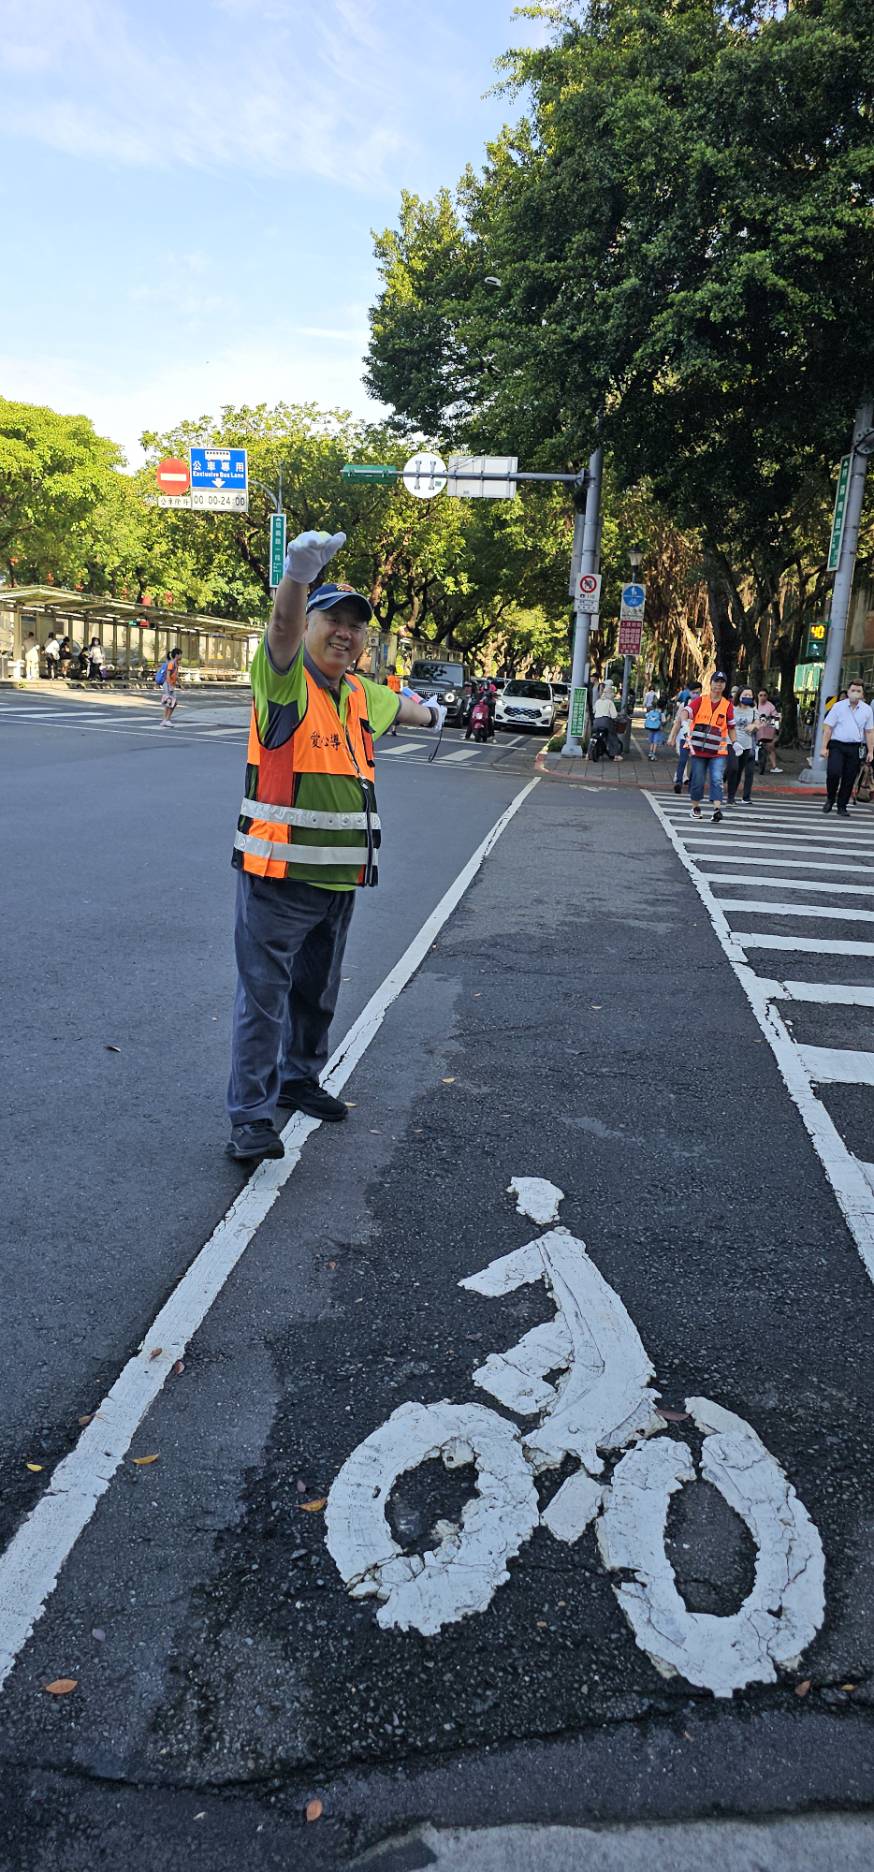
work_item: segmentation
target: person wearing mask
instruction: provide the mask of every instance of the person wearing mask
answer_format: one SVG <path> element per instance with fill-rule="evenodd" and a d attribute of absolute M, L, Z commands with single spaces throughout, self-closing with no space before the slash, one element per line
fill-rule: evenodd
<path fill-rule="evenodd" d="M 777 765 L 776 754 L 776 739 L 780 723 L 779 712 L 765 689 L 759 689 L 757 704 L 757 746 L 765 751 L 768 771 L 775 774 L 782 773 L 782 768 Z"/>
<path fill-rule="evenodd" d="M 93 682 L 102 682 L 104 673 L 105 659 L 103 648 L 98 637 L 91 638 L 87 653 L 89 680 Z"/>
<path fill-rule="evenodd" d="M 308 531 L 291 542 L 267 631 L 251 664 L 252 709 L 243 797 L 234 840 L 233 863 L 237 873 L 235 944 L 238 978 L 234 1007 L 228 1106 L 232 1129 L 227 1154 L 245 1164 L 284 1156 L 284 1145 L 273 1119 L 297 1111 L 330 1123 L 348 1118 L 348 1106 L 321 1085 L 349 926 L 358 887 L 377 885 L 381 832 L 376 800 L 373 744 L 394 722 L 441 731 L 446 711 L 434 696 L 423 702 L 354 673 L 373 613 L 368 599 L 348 585 L 314 582 L 345 542 L 346 535 Z"/>
<path fill-rule="evenodd" d="M 748 685 L 742 685 L 734 709 L 735 740 L 732 753 L 729 757 L 726 779 L 727 804 L 733 807 L 740 784 L 743 779 L 742 803 L 750 804 L 755 769 L 756 735 L 756 708 L 753 693 Z"/>
<path fill-rule="evenodd" d="M 60 650 L 60 644 L 55 631 L 50 631 L 44 649 L 47 675 L 50 680 L 57 679 L 59 672 Z"/>
<path fill-rule="evenodd" d="M 689 741 L 692 760 L 690 787 L 691 812 L 693 819 L 700 820 L 704 784 L 708 780 L 712 824 L 722 820 L 723 778 L 729 746 L 734 744 L 735 736 L 733 707 L 725 692 L 727 679 L 724 672 L 718 671 L 711 677 L 708 695 L 690 701 Z"/>
<path fill-rule="evenodd" d="M 838 701 L 827 713 L 824 724 L 822 755 L 827 762 L 827 798 L 822 810 L 830 814 L 837 803 L 838 816 L 848 816 L 848 803 L 863 762 L 871 763 L 874 758 L 874 713 L 864 698 L 864 689 L 861 681 L 855 680 L 848 685 L 846 699 Z"/>

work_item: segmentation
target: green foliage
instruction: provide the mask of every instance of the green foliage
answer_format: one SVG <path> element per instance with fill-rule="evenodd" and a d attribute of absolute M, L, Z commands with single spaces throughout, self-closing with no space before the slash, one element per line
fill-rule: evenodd
<path fill-rule="evenodd" d="M 83 416 L 64 416 L 49 408 L 0 399 L 0 563 L 11 583 L 39 582 L 50 575 L 60 583 L 79 581 L 95 518 L 113 494 L 122 454 L 115 444 L 97 435 L 90 421 Z"/>

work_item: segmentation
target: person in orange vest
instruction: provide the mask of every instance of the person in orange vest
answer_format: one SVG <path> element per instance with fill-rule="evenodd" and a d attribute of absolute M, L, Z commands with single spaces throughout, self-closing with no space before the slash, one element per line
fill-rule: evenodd
<path fill-rule="evenodd" d="M 706 779 L 709 784 L 709 795 L 712 823 L 719 823 L 722 819 L 723 779 L 729 745 L 734 743 L 736 736 L 733 705 L 726 693 L 727 678 L 724 672 L 718 671 L 711 677 L 708 696 L 691 697 L 689 704 L 688 742 L 691 755 L 690 799 L 692 819 L 701 820 L 701 804 Z"/>
<path fill-rule="evenodd" d="M 267 631 L 251 665 L 252 707 L 244 791 L 234 842 L 233 863 L 237 870 L 235 945 L 238 979 L 234 1008 L 228 1107 L 232 1130 L 227 1154 L 244 1164 L 285 1155 L 275 1116 L 296 1111 L 327 1121 L 345 1120 L 349 1108 L 320 1085 L 356 889 L 377 884 L 381 832 L 374 785 L 374 742 L 396 722 L 441 730 L 446 711 L 433 697 L 421 703 L 353 672 L 373 613 L 367 597 L 348 586 L 329 582 L 308 589 L 345 542 L 346 535 L 309 531 L 291 542 Z"/>

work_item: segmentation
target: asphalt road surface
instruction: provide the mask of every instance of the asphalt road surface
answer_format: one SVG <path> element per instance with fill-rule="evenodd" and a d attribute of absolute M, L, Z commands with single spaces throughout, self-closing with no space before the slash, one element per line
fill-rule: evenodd
<path fill-rule="evenodd" d="M 812 878 L 865 884 L 874 849 L 868 817 L 837 826 L 808 804 L 741 810 L 718 832 L 640 794 L 529 785 L 534 745 L 471 751 L 451 736 L 431 766 L 416 735 L 382 745 L 378 780 L 385 837 L 380 887 L 357 906 L 337 1035 L 348 1030 L 425 926 L 421 964 L 397 994 L 389 984 L 347 1084 L 349 1124 L 295 1133 L 298 1154 L 244 1182 L 222 1155 L 231 956 L 229 851 L 239 794 L 243 731 L 210 700 L 168 731 L 119 703 L 93 721 L 54 699 L 47 718 L 20 701 L 0 717 L 5 796 L 5 1215 L 9 1218 L 2 1334 L 3 1543 L 30 1541 L 26 1575 L 0 1608 L 0 1645 L 15 1652 L 0 1700 L 4 1866 L 86 1868 L 426 1866 L 862 1865 L 854 1812 L 872 1805 L 872 1291 L 868 1257 L 872 979 L 865 924 L 844 917 L 864 892 L 806 892 Z M 208 1281 L 230 1205 L 238 1254 L 176 1370 L 151 1326 L 185 1274 Z M 83 1427 L 123 1371 L 144 1387 L 151 1366 L 167 1379 L 124 1450 L 99 1465 L 116 1432 L 112 1408 Z M 55 1587 L 51 1547 L 30 1534 L 47 1506 L 71 1524 L 89 1497 Z M 495 823 L 517 807 L 448 916 L 436 908 Z M 652 1503 L 663 1465 L 710 1478 L 674 1486 L 663 1535 Z M 75 1486 L 51 1486 L 54 1465 L 90 1438 Z M 9 1642 L 24 1599 L 46 1601 L 31 1638 Z M 853 988 L 854 998 L 798 996 L 800 981 Z M 673 1567 L 680 1598 L 665 1608 L 658 1556 Z M 793 936 L 790 953 L 752 940 Z"/>

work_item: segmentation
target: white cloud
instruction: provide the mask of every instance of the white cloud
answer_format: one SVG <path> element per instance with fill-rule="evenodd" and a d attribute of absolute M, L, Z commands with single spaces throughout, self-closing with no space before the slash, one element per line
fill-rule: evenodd
<path fill-rule="evenodd" d="M 144 370 L 135 385 L 120 369 L 113 375 L 101 361 L 90 364 L 62 353 L 39 359 L 0 355 L 0 383 L 7 398 L 46 404 L 63 412 L 87 414 L 99 432 L 121 443 L 131 468 L 142 462 L 138 439 L 143 430 L 168 430 L 182 420 L 209 414 L 217 416 L 224 405 L 318 402 L 321 407 L 348 410 L 355 416 L 378 420 L 382 410 L 367 397 L 362 384 L 360 346 L 350 347 L 350 333 L 303 328 L 290 330 L 282 341 L 263 338 L 213 348 L 210 358 L 188 351 Z"/>

